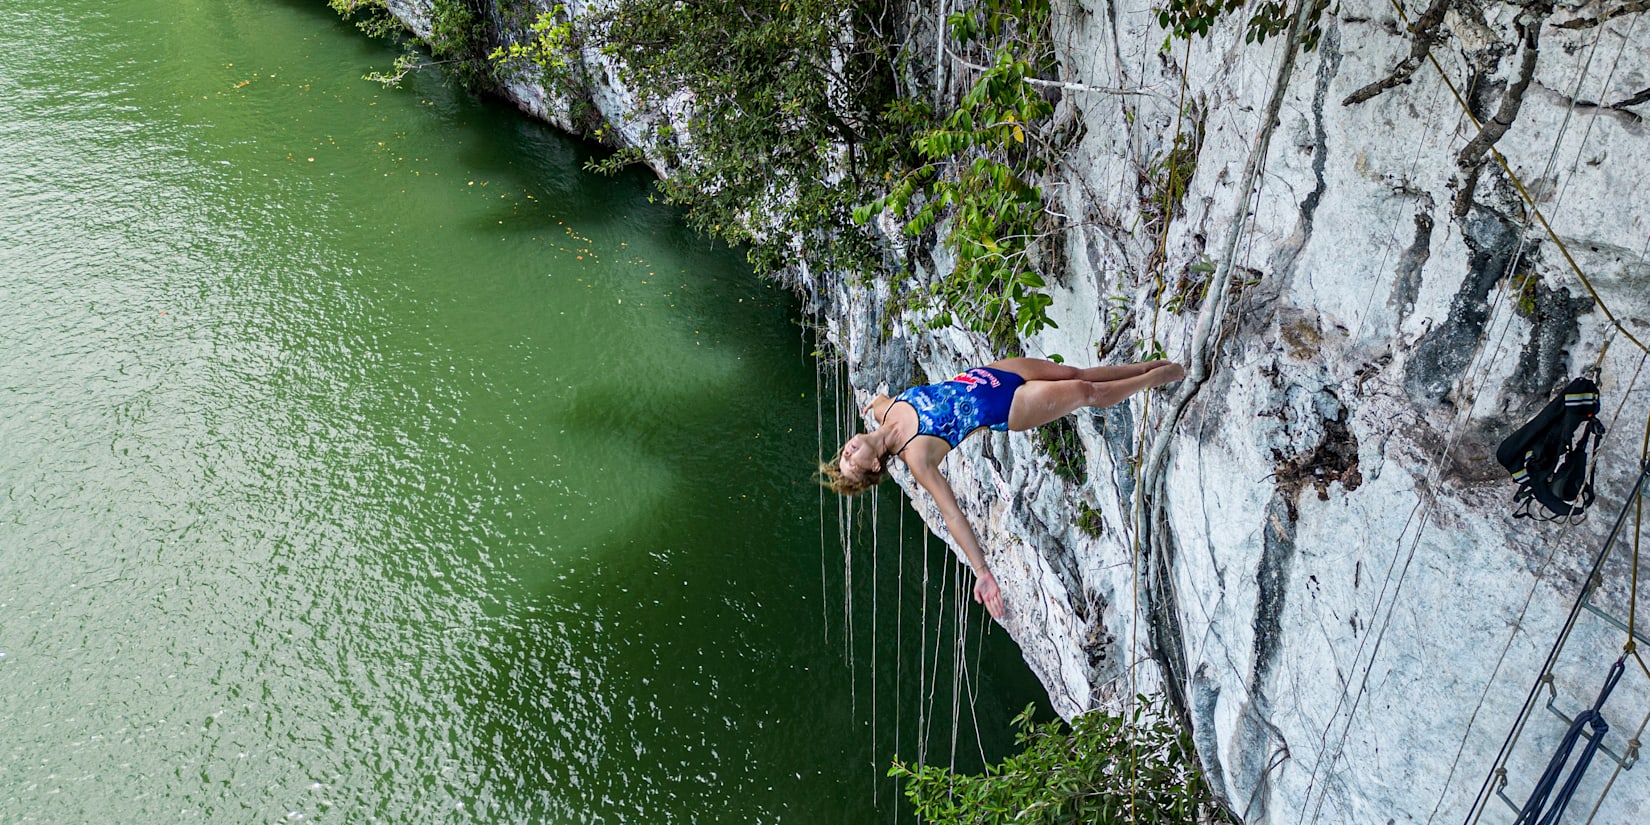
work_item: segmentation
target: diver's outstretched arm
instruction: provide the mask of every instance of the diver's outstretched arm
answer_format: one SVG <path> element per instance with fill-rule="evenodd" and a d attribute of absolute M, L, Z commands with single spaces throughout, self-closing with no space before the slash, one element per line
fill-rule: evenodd
<path fill-rule="evenodd" d="M 1004 605 L 996 579 L 989 568 L 970 524 L 960 508 L 949 484 L 936 468 L 914 463 L 911 467 L 912 475 L 934 499 L 952 537 L 966 557 L 976 577 L 974 599 L 985 606 L 992 617 L 1000 619 L 1004 614 Z"/>

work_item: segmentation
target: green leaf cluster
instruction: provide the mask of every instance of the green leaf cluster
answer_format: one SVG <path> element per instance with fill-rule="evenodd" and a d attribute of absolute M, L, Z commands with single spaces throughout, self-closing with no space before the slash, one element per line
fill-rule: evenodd
<path fill-rule="evenodd" d="M 1011 347 L 1017 333 L 1025 336 L 1056 325 L 1047 313 L 1052 301 L 1033 255 L 1047 218 L 1041 189 L 1033 182 L 1047 167 L 1053 151 L 1039 140 L 1037 127 L 1054 113 L 1052 104 L 1029 81 L 1046 59 L 1049 6 L 1046 0 L 988 0 L 948 18 L 952 35 L 960 46 L 985 39 L 1000 43 L 992 62 L 944 122 L 917 135 L 912 144 L 921 163 L 893 183 L 886 195 L 855 210 L 855 219 L 863 223 L 885 209 L 906 220 L 905 232 L 919 236 L 944 222 L 943 244 L 956 256 L 953 272 L 930 287 L 935 310 L 929 322 L 936 326 L 955 322 L 986 334 L 1001 348 Z"/>
<path fill-rule="evenodd" d="M 1075 524 L 1081 533 L 1092 538 L 1098 538 L 1102 536 L 1104 531 L 1104 524 L 1101 512 L 1085 502 L 1079 501 Z"/>
<path fill-rule="evenodd" d="M 484 51 L 493 19 L 513 13 L 489 0 L 432 0 L 428 59 L 411 50 L 378 80 L 394 84 L 415 68 L 449 63 L 468 85 L 485 85 L 511 64 L 538 66 L 548 86 L 583 93 L 581 50 L 596 48 L 615 58 L 628 88 L 663 111 L 686 112 L 687 121 L 656 124 L 651 147 L 673 173 L 659 185 L 667 200 L 684 206 L 694 227 L 746 247 L 759 271 L 778 272 L 802 254 L 815 266 L 870 273 L 881 267 L 881 249 L 863 223 L 884 207 L 904 216 L 913 235 L 944 225 L 944 241 L 957 258 L 956 270 L 912 305 L 937 326 L 954 322 L 988 333 L 1000 348 L 1013 348 L 1016 336 L 1052 326 L 1045 276 L 1035 263 L 1035 244 L 1048 221 L 1038 180 L 1054 153 L 1039 129 L 1052 114 L 1052 105 L 1029 80 L 1053 68 L 1048 0 L 983 0 L 947 19 L 957 48 L 986 51 L 988 65 L 953 113 L 939 122 L 931 106 L 900 93 L 900 39 L 891 29 L 899 7 L 886 0 L 624 0 L 577 17 L 560 4 L 538 14 L 518 41 Z M 382 0 L 329 0 L 341 13 L 385 15 Z M 636 151 L 622 151 L 591 166 L 609 172 L 641 157 Z M 875 204 L 854 208 L 877 192 L 887 192 Z M 684 92 L 693 102 L 683 109 L 672 104 Z"/>
<path fill-rule="evenodd" d="M 1269 37 L 1284 33 L 1289 29 L 1291 19 L 1302 2 L 1311 4 L 1308 29 L 1302 39 L 1302 50 L 1312 51 L 1321 37 L 1320 16 L 1328 5 L 1328 0 L 1296 0 L 1293 6 L 1282 0 L 1264 0 L 1257 5 L 1245 25 L 1245 43 L 1262 44 Z M 1169 0 L 1168 4 L 1158 10 L 1158 19 L 1161 26 L 1169 30 L 1172 36 L 1187 39 L 1196 36 L 1206 36 L 1213 25 L 1223 16 L 1244 9 L 1248 0 Z"/>
<path fill-rule="evenodd" d="M 1205 783 L 1187 736 L 1163 711 L 1163 705 L 1140 697 L 1134 712 L 1125 717 L 1095 711 L 1076 718 L 1069 727 L 1059 722 L 1033 724 L 1030 707 L 1016 719 L 1017 740 L 1024 750 L 979 775 L 962 775 L 940 766 L 894 763 L 889 775 L 905 780 L 905 792 L 923 821 L 936 825 L 1052 825 L 1070 823 L 1184 823 L 1229 821 Z"/>
<path fill-rule="evenodd" d="M 448 65 L 453 77 L 467 88 L 479 88 L 486 85 L 492 80 L 491 63 L 487 58 L 483 28 L 485 16 L 470 4 L 488 0 L 432 0 L 429 17 L 432 32 L 425 42 L 436 61 Z"/>
<path fill-rule="evenodd" d="M 357 28 L 372 37 L 381 38 L 389 37 L 399 32 L 401 28 L 399 21 L 390 13 L 385 5 L 385 0 L 328 0 L 328 5 L 345 19 L 355 22 Z"/>
<path fill-rule="evenodd" d="M 528 38 L 497 47 L 487 57 L 495 65 L 506 66 L 526 64 L 536 67 L 540 72 L 542 81 L 546 87 L 563 87 L 578 80 L 576 55 L 582 44 L 581 33 L 575 26 L 564 4 L 557 4 L 549 10 L 542 12 L 527 27 Z"/>
<path fill-rule="evenodd" d="M 1087 480 L 1086 454 L 1072 417 L 1065 416 L 1032 431 L 1034 441 L 1052 461 L 1055 475 L 1078 486 L 1085 484 Z"/>
<path fill-rule="evenodd" d="M 1201 118 L 1193 116 L 1190 120 L 1190 128 L 1176 133 L 1173 145 L 1148 168 L 1145 182 L 1147 194 L 1142 205 L 1142 212 L 1146 215 L 1148 229 L 1154 233 L 1174 218 L 1184 214 L 1184 199 L 1191 181 L 1195 173 L 1203 136 Z"/>

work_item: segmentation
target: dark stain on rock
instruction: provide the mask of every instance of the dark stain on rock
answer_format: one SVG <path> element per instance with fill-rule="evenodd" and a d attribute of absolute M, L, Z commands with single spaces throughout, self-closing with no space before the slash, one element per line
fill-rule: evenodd
<path fill-rule="evenodd" d="M 1291 516 L 1286 494 L 1280 488 L 1266 509 L 1262 533 L 1262 557 L 1256 573 L 1257 589 L 1256 611 L 1253 619 L 1254 657 L 1248 680 L 1248 695 L 1233 735 L 1234 775 L 1243 786 L 1237 789 L 1249 797 L 1242 816 L 1251 821 L 1265 820 L 1265 787 L 1269 759 L 1283 740 L 1281 733 L 1268 720 L 1271 713 L 1265 686 L 1277 653 L 1282 644 L 1282 618 L 1288 587 L 1288 573 L 1296 548 L 1295 520 Z M 1258 812 L 1249 808 L 1257 804 L 1262 806 Z"/>
<path fill-rule="evenodd" d="M 1051 573 L 1057 578 L 1068 593 L 1082 592 L 1082 579 L 1077 566 L 1077 554 L 1074 548 L 1066 545 L 1060 541 L 1051 539 L 1035 542 L 1038 554 Z M 1083 615 L 1084 607 L 1073 603 L 1074 612 L 1081 621 L 1088 617 Z"/>
<path fill-rule="evenodd" d="M 1280 486 L 1266 510 L 1262 532 L 1262 556 L 1256 573 L 1257 593 L 1256 611 L 1252 623 L 1255 653 L 1250 679 L 1251 693 L 1260 691 L 1281 641 L 1281 617 L 1287 591 L 1287 571 L 1296 549 L 1294 506 L 1288 501 L 1289 496 Z"/>
<path fill-rule="evenodd" d="M 1519 228 L 1504 216 L 1481 206 L 1476 206 L 1462 221 L 1463 240 L 1470 251 L 1467 275 L 1452 302 L 1447 317 L 1417 342 L 1408 364 L 1406 387 L 1416 402 L 1437 404 L 1445 402 L 1453 383 L 1467 367 L 1482 336 L 1489 316 L 1489 295 L 1508 270 L 1518 247 Z"/>
<path fill-rule="evenodd" d="M 1112 481 L 1119 501 L 1126 511 L 1132 508 L 1135 482 L 1130 463 L 1134 452 L 1133 416 L 1129 404 L 1117 404 L 1099 411 L 1095 415 L 1095 422 L 1101 438 L 1105 443 L 1115 469 Z"/>
<path fill-rule="evenodd" d="M 1567 376 L 1569 365 L 1569 351 L 1579 338 L 1579 316 L 1590 311 L 1595 306 L 1589 296 L 1572 297 L 1568 288 L 1551 289 L 1533 272 L 1520 275 L 1522 286 L 1517 292 L 1518 310 L 1531 324 L 1530 335 L 1520 355 L 1519 367 L 1510 381 L 1512 389 L 1527 397 L 1544 397 Z"/>
<path fill-rule="evenodd" d="M 1319 45 L 1321 60 L 1315 86 L 1312 110 L 1313 122 L 1312 169 L 1316 185 L 1301 202 L 1301 212 L 1306 238 L 1310 236 L 1316 210 L 1326 189 L 1325 164 L 1328 153 L 1324 114 L 1328 90 L 1340 67 L 1342 55 L 1339 49 L 1339 30 L 1335 27 L 1326 27 Z"/>
<path fill-rule="evenodd" d="M 1397 310 L 1400 324 L 1407 319 L 1413 308 L 1421 287 L 1423 269 L 1430 256 L 1430 246 L 1434 224 L 1429 211 L 1433 208 L 1430 197 L 1426 197 L 1414 216 L 1415 234 L 1411 243 L 1401 254 L 1397 262 L 1394 285 L 1388 304 Z"/>
<path fill-rule="evenodd" d="M 1208 675 L 1208 666 L 1205 662 L 1192 677 L 1190 687 L 1190 712 L 1192 736 L 1208 786 L 1218 794 L 1225 793 L 1226 783 L 1222 762 L 1217 756 L 1220 751 L 1216 713 L 1221 695 L 1219 682 Z"/>
<path fill-rule="evenodd" d="M 1327 188 L 1325 170 L 1328 153 L 1324 113 L 1329 89 L 1340 68 L 1342 58 L 1337 27 L 1326 27 L 1319 45 L 1321 57 L 1318 70 L 1311 109 L 1311 123 L 1312 129 L 1310 143 L 1300 148 L 1310 152 L 1314 186 L 1302 199 L 1299 205 L 1300 215 L 1296 238 L 1274 264 L 1273 270 L 1286 278 L 1292 274 L 1300 253 L 1308 245 L 1314 230 L 1315 213 Z"/>

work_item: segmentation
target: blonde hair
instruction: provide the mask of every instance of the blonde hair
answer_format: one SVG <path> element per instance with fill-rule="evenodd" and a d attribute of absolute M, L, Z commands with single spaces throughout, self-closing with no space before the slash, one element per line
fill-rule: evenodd
<path fill-rule="evenodd" d="M 885 463 L 884 469 L 868 472 L 857 478 L 851 478 L 843 474 L 840 469 L 840 464 L 846 445 L 831 459 L 820 463 L 818 469 L 818 479 L 822 485 L 843 496 L 852 497 L 875 487 L 887 477 Z"/>

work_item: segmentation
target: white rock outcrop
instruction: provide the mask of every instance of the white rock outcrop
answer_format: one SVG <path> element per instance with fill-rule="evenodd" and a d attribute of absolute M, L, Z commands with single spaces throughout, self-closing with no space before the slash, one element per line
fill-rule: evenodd
<path fill-rule="evenodd" d="M 1283 76 L 1280 113 L 1252 193 L 1242 177 L 1280 71 L 1283 38 L 1247 45 L 1236 24 L 1168 49 L 1150 1 L 1055 0 L 1064 81 L 1144 93 L 1061 92 L 1056 119 L 1081 130 L 1045 192 L 1070 223 L 1059 252 L 1053 328 L 1024 343 L 1028 354 L 1129 361 L 1132 341 L 1157 341 L 1171 357 L 1187 357 L 1210 268 L 1234 272 L 1230 309 L 1214 326 L 1211 372 L 1173 427 L 1159 490 L 1142 509 L 1135 470 L 1168 408 L 1168 393 L 1074 416 L 1086 481 L 1065 482 L 1030 436 L 993 433 L 969 440 L 945 466 L 1012 604 L 1006 624 L 1063 715 L 1122 700 L 1136 690 L 1170 690 L 1185 706 L 1208 774 L 1238 816 L 1252 823 L 1456 822 L 1467 818 L 1637 470 L 1650 389 L 1644 353 L 1614 327 L 1565 260 L 1571 254 L 1625 331 L 1650 340 L 1650 15 L 1630 12 L 1593 27 L 1559 28 L 1552 23 L 1596 17 L 1613 3 L 1559 7 L 1541 33 L 1539 62 L 1517 119 L 1498 146 L 1557 234 L 1554 241 L 1498 167 L 1485 168 L 1470 212 L 1456 218 L 1457 153 L 1477 131 L 1444 79 L 1455 85 L 1481 120 L 1494 113 L 1517 70 L 1519 6 L 1461 0 L 1446 19 L 1438 45 L 1410 82 L 1355 106 L 1341 100 L 1388 73 L 1409 51 L 1406 23 L 1386 0 L 1350 0 L 1323 13 L 1321 40 Z M 1569 378 L 1596 362 L 1601 359 L 1606 436 L 1598 465 L 1599 500 L 1586 522 L 1568 526 L 1509 519 L 1511 485 L 1493 458 L 1494 447 Z M 863 394 L 994 359 L 978 337 L 957 332 L 880 334 L 892 286 L 803 274 L 802 279 Z M 1586 612 L 1554 668 L 1555 707 L 1571 714 L 1590 705 L 1627 635 Z M 647 151 L 651 122 L 684 123 L 690 98 L 643 110 L 600 52 L 583 55 L 593 86 L 578 93 L 626 141 Z M 1198 134 L 1195 173 L 1165 234 L 1145 211 L 1152 173 L 1180 132 Z M 1506 795 L 1522 802 L 1565 727 L 1539 703 L 1507 761 Z M 1634 659 L 1606 709 L 1613 730 L 1604 744 L 1622 754 L 1650 711 L 1650 675 Z M 1642 768 L 1616 777 L 1593 822 L 1638 823 L 1650 805 L 1650 778 Z M 575 100 L 524 77 L 506 89 L 530 113 L 573 128 Z M 1607 564 L 1597 602 L 1626 617 L 1631 577 L 1624 548 Z M 1616 765 L 1601 754 L 1575 797 L 1574 822 L 1591 812 Z M 933 42 L 935 8 L 915 8 L 909 30 Z M 391 7 L 418 30 L 427 1 L 393 0 Z M 945 532 L 925 493 L 904 483 L 935 532 Z M 1515 814 L 1493 799 L 1483 821 L 1511 823 Z M 933 72 L 954 85 L 968 82 L 967 66 Z M 1079 511 L 1098 515 L 1098 536 L 1077 528 Z M 916 257 L 946 267 L 944 250 Z"/>

